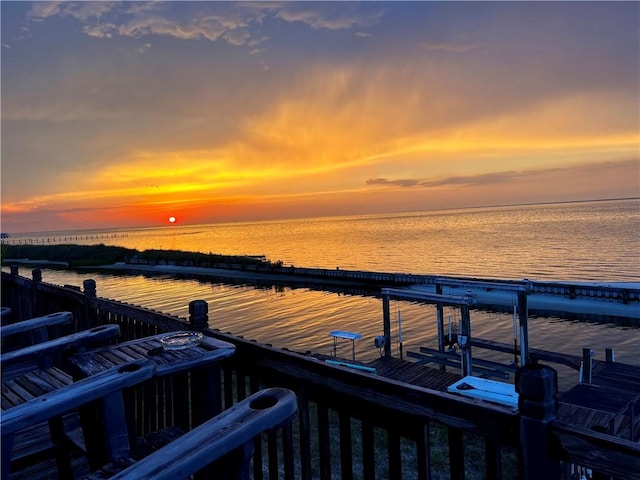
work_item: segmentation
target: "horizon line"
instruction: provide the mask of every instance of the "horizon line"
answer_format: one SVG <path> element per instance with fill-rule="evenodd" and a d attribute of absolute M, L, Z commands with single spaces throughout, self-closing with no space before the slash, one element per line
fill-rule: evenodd
<path fill-rule="evenodd" d="M 37 235 L 67 232 L 97 232 L 114 230 L 123 231 L 128 231 L 196 226 L 209 225 L 216 225 L 271 222 L 326 218 L 336 218 L 354 216 L 377 215 L 396 215 L 421 212 L 435 212 L 490 208 L 520 207 L 531 206 L 598 202 L 617 201 L 640 200 L 640 196 L 630 197 L 598 198 L 594 199 L 567 200 L 521 203 L 478 205 L 474 206 L 448 207 L 428 209 L 408 210 L 389 212 L 361 213 L 351 213 L 336 215 L 316 215 L 304 217 L 267 218 L 259 220 L 245 220 L 203 223 L 162 225 L 152 226 L 134 226 L 128 227 L 120 226 L 85 229 L 57 230 L 51 230 L 24 232 L 2 232 L 3 234 L 16 235 Z"/>

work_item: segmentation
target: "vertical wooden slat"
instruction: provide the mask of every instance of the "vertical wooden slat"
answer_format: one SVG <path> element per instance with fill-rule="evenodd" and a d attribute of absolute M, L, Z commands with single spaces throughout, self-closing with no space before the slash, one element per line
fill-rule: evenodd
<path fill-rule="evenodd" d="M 298 400 L 299 440 L 300 438 L 300 460 L 301 476 L 302 480 L 311 480 L 312 476 L 311 461 L 311 441 L 310 414 L 309 409 L 310 407 L 307 388 L 304 384 L 301 384 L 297 392 Z"/>
<path fill-rule="evenodd" d="M 172 376 L 165 378 L 165 410 L 166 426 L 175 425 L 174 404 L 174 388 Z"/>
<path fill-rule="evenodd" d="M 167 404 L 166 406 L 167 388 L 167 383 L 165 378 L 160 378 L 156 380 L 157 386 L 157 391 L 158 397 L 157 401 L 158 405 L 157 419 L 158 423 L 158 429 L 164 429 L 167 425 L 166 414 Z"/>
<path fill-rule="evenodd" d="M 294 480 L 295 478 L 294 458 L 293 451 L 294 453 L 293 442 L 293 433 L 292 422 L 288 422 L 283 428 L 282 432 L 283 438 L 283 448 L 284 478 L 286 480 Z"/>
<path fill-rule="evenodd" d="M 486 478 L 501 480 L 502 478 L 502 471 L 501 450 L 494 439 L 488 438 L 485 441 L 485 451 L 486 473 Z"/>
<path fill-rule="evenodd" d="M 137 435 L 144 435 L 144 403 L 143 398 L 144 396 L 142 387 L 136 387 L 132 389 L 131 397 L 132 401 L 132 411 L 134 411 L 135 429 Z"/>
<path fill-rule="evenodd" d="M 174 413 L 175 423 L 177 427 L 185 431 L 190 430 L 190 410 L 188 401 L 189 399 L 189 385 L 187 376 L 185 374 L 175 375 L 173 381 Z"/>
<path fill-rule="evenodd" d="M 449 456 L 450 476 L 451 480 L 464 480 L 464 469 L 463 432 L 459 429 L 450 427 L 448 430 Z"/>
<path fill-rule="evenodd" d="M 430 440 L 430 425 L 428 421 L 426 421 L 421 427 L 418 432 L 416 445 L 417 463 L 417 468 L 418 480 L 431 480 L 431 471 L 430 467 L 431 463 L 430 448 L 431 443 Z"/>
<path fill-rule="evenodd" d="M 372 423 L 367 419 L 362 419 L 362 449 L 363 471 L 363 476 L 364 480 L 375 480 L 375 453 L 374 430 Z"/>
<path fill-rule="evenodd" d="M 346 411 L 339 411 L 339 425 L 340 437 L 339 441 L 340 447 L 341 477 L 342 480 L 349 480 L 353 479 L 353 461 L 352 442 L 351 417 Z"/>
<path fill-rule="evenodd" d="M 400 436 L 396 428 L 390 428 L 387 432 L 388 452 L 389 474 L 390 478 L 402 478 Z"/>
<path fill-rule="evenodd" d="M 263 480 L 263 451 L 261 438 L 260 437 L 255 440 L 254 445 L 253 465 L 254 475 L 254 480 Z M 260 389 L 260 385 L 257 377 L 254 375 L 250 377 L 250 390 L 251 394 L 255 393 Z"/>
<path fill-rule="evenodd" d="M 234 403 L 233 373 L 230 369 L 222 369 L 223 383 L 224 387 L 223 388 L 224 404 L 221 403 L 221 407 L 220 411 L 224 408 L 230 408 Z M 216 390 L 220 390 L 219 388 Z"/>
<path fill-rule="evenodd" d="M 67 440 L 64 429 L 63 421 L 62 417 L 57 417 L 49 420 L 49 428 L 56 454 L 56 463 L 60 477 L 63 478 L 72 478 L 73 474 L 71 460 L 68 454 L 68 448 L 65 448 L 65 444 Z"/>
<path fill-rule="evenodd" d="M 267 433 L 268 457 L 268 464 L 269 480 L 278 480 L 279 475 L 278 460 L 278 446 L 277 431 L 273 430 Z"/>
<path fill-rule="evenodd" d="M 318 428 L 319 455 L 320 461 L 320 476 L 321 480 L 331 480 L 331 450 L 330 445 L 329 422 L 328 407 L 322 403 L 318 403 L 317 406 Z"/>
<path fill-rule="evenodd" d="M 245 374 L 243 369 L 239 368 L 236 371 L 236 387 L 237 401 L 239 402 L 247 398 L 246 383 L 246 379 Z"/>

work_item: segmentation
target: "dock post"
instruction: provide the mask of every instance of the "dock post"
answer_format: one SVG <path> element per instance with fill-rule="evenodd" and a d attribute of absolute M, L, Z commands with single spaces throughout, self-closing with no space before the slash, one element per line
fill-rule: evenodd
<path fill-rule="evenodd" d="M 438 339 L 438 348 L 440 352 L 444 351 L 445 344 L 444 339 L 444 305 L 442 302 L 438 302 L 436 306 L 437 306 L 437 317 Z M 435 289 L 436 295 L 442 295 L 442 285 L 436 284 Z"/>
<path fill-rule="evenodd" d="M 11 317 L 13 322 L 23 320 L 30 317 L 23 315 L 24 310 L 23 303 L 21 300 L 21 296 L 16 286 L 15 279 L 19 274 L 19 266 L 16 264 L 11 264 L 10 269 L 10 274 L 12 277 L 10 287 L 10 294 L 12 309 L 12 313 Z M 8 295 L 6 291 L 2 291 L 6 299 Z"/>
<path fill-rule="evenodd" d="M 195 331 L 208 328 L 208 305 L 206 301 L 202 300 L 194 300 L 189 303 L 189 329 Z"/>
<path fill-rule="evenodd" d="M 38 284 L 42 282 L 42 273 L 41 269 L 32 269 L 31 297 L 30 300 L 29 310 L 28 314 L 26 318 L 32 318 L 37 317 L 43 314 L 41 306 L 38 300 L 39 297 L 38 292 Z"/>
<path fill-rule="evenodd" d="M 468 303 L 460 305 L 461 315 L 461 335 L 458 336 L 458 342 L 462 351 L 462 361 L 461 368 L 463 377 L 472 375 L 471 333 L 470 316 L 470 311 Z"/>
<path fill-rule="evenodd" d="M 439 302 L 437 305 L 437 322 L 438 344 L 438 352 L 445 352 L 444 327 L 443 308 L 443 304 Z M 446 371 L 446 367 L 443 363 L 440 367 L 440 371 Z"/>
<path fill-rule="evenodd" d="M 520 413 L 520 478 L 524 480 L 559 480 L 561 476 L 561 468 L 560 461 L 552 458 L 553 445 L 549 444 L 548 425 L 556 416 L 557 408 L 557 372 L 549 366 L 535 363 L 528 363 L 516 371 L 515 385 L 519 398 L 518 404 Z"/>
<path fill-rule="evenodd" d="M 518 308 L 520 331 L 520 336 L 521 364 L 523 365 L 527 364 L 529 360 L 528 325 L 528 295 L 526 291 L 517 291 L 518 303 Z"/>
<path fill-rule="evenodd" d="M 591 384 L 592 382 L 592 375 L 593 359 L 594 351 L 588 348 L 583 348 L 583 379 L 584 383 Z"/>
<path fill-rule="evenodd" d="M 606 362 L 615 362 L 615 352 L 613 348 L 606 348 L 605 351 L 605 356 Z"/>
<path fill-rule="evenodd" d="M 97 325 L 97 319 L 96 310 L 90 306 L 92 302 L 97 296 L 97 288 L 95 280 L 91 279 L 83 280 L 84 304 L 84 309 L 85 319 L 86 325 L 82 326 L 82 328 L 92 328 Z"/>
<path fill-rule="evenodd" d="M 383 301 L 383 334 L 385 339 L 384 348 L 384 356 L 390 358 L 391 356 L 391 325 L 390 302 L 390 295 L 384 294 L 382 299 Z"/>

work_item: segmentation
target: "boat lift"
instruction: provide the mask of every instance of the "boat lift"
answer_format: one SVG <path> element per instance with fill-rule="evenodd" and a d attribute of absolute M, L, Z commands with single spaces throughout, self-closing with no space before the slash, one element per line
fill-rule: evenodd
<path fill-rule="evenodd" d="M 472 375 L 472 361 L 471 348 L 473 343 L 471 336 L 470 307 L 476 303 L 476 296 L 472 293 L 474 289 L 491 289 L 509 291 L 517 293 L 519 329 L 520 337 L 520 352 L 521 364 L 525 365 L 529 360 L 528 331 L 528 318 L 527 297 L 530 290 L 530 283 L 526 280 L 521 283 L 505 283 L 468 280 L 440 279 L 435 285 L 435 292 L 430 292 L 413 287 L 401 289 L 385 288 L 381 290 L 383 304 L 384 356 L 391 357 L 391 322 L 390 299 L 405 300 L 429 303 L 435 303 L 437 307 L 438 339 L 438 348 L 442 353 L 445 349 L 444 340 L 444 306 L 456 306 L 460 308 L 461 315 L 460 322 L 460 331 L 457 337 L 457 342 L 462 352 L 462 376 Z M 443 294 L 443 286 L 467 288 L 467 292 L 463 295 L 457 295 Z M 514 344 L 514 356 L 516 353 Z"/>

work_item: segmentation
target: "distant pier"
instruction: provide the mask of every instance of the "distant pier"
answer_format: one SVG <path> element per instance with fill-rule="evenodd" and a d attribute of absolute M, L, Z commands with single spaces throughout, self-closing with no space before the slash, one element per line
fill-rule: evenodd
<path fill-rule="evenodd" d="M 487 279 L 363 271 L 336 269 L 306 268 L 268 264 L 260 265 L 175 263 L 158 261 L 154 262 L 137 259 L 118 266 L 119 269 L 154 271 L 161 273 L 179 273 L 205 277 L 232 278 L 238 279 L 293 282 L 313 286 L 342 287 L 351 290 L 362 290 L 361 294 L 370 294 L 384 288 L 402 288 L 409 292 L 414 291 L 419 294 L 441 292 L 460 296 L 470 290 L 476 297 L 476 307 L 504 311 L 513 311 L 513 294 L 503 289 L 505 285 L 519 286 L 525 284 L 527 288 L 528 304 L 531 313 L 549 315 L 562 312 L 597 320 L 618 318 L 640 320 L 640 283 L 624 282 L 590 282 Z"/>
<path fill-rule="evenodd" d="M 62 235 L 58 236 L 54 235 L 50 236 L 46 235 L 40 236 L 25 236 L 18 234 L 15 237 L 7 233 L 2 233 L 2 243 L 13 245 L 58 245 L 81 241 L 87 241 L 102 240 L 127 237 L 128 233 L 91 233 L 72 235 Z"/>

